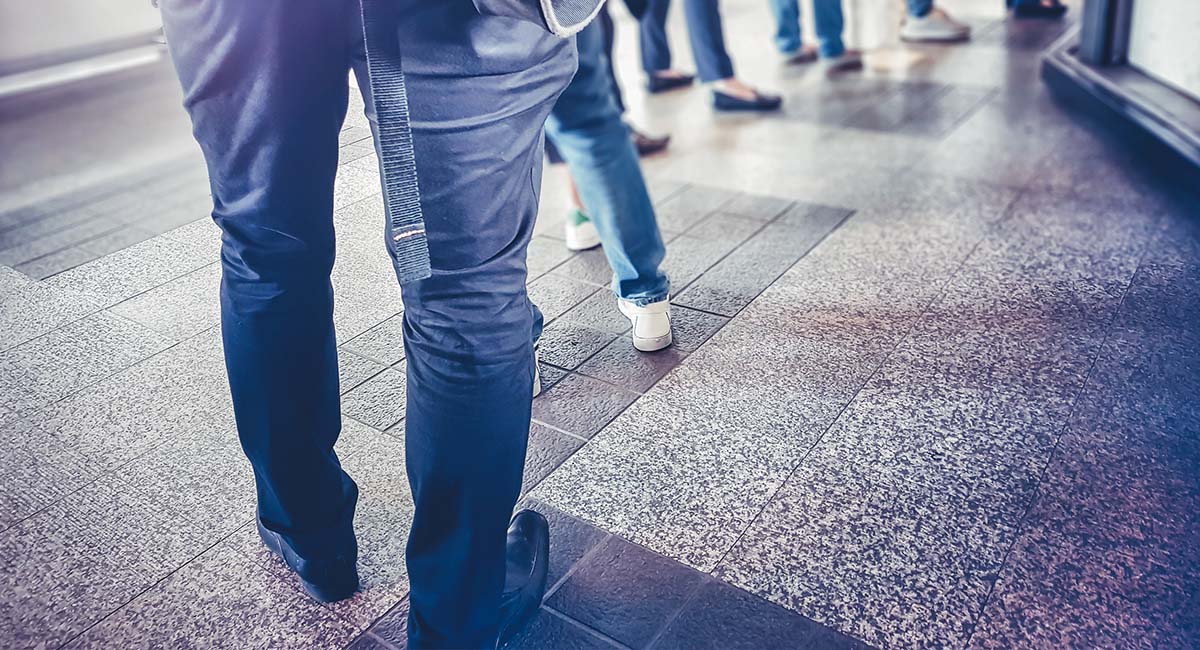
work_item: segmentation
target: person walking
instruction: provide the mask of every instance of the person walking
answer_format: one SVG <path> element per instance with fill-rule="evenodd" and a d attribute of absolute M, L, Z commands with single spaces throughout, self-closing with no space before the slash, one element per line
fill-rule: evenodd
<path fill-rule="evenodd" d="M 819 62 L 827 74 L 854 69 L 862 68 L 862 56 L 859 51 L 846 48 L 842 39 L 844 20 L 841 0 L 813 0 L 814 23 L 819 46 L 805 46 L 802 41 L 799 0 L 768 0 L 777 24 L 775 43 L 787 63 L 800 64 Z"/>
<path fill-rule="evenodd" d="M 347 598 L 358 588 L 353 517 L 359 490 L 333 451 L 341 426 L 331 271 L 334 261 L 333 199 L 340 130 L 348 103 L 347 72 L 354 69 L 371 120 L 385 188 L 385 242 L 403 290 L 408 389 L 405 432 L 408 472 L 415 510 L 407 547 L 410 648 L 495 648 L 528 622 L 540 605 L 547 577 L 548 527 L 543 516 L 528 510 L 512 515 L 522 480 L 536 363 L 531 339 L 536 312 L 526 293 L 526 251 L 537 210 L 536 184 L 542 168 L 542 124 L 575 71 L 576 55 L 568 35 L 593 17 L 598 7 L 568 0 L 543 4 L 535 0 L 359 0 L 162 0 L 165 31 L 196 137 L 207 161 L 213 196 L 213 218 L 222 231 L 221 323 L 227 370 L 241 445 L 253 466 L 258 498 L 258 529 L 265 546 L 282 557 L 314 598 L 327 602 Z"/>
<path fill-rule="evenodd" d="M 612 98 L 622 116 L 627 112 L 622 90 L 614 67 L 615 25 L 610 12 L 610 5 L 606 2 L 597 19 L 602 35 L 605 59 L 605 68 L 610 86 Z M 635 127 L 630 121 L 624 120 L 639 155 L 649 155 L 664 150 L 670 142 L 670 135 L 653 135 Z M 640 17 L 645 12 L 645 4 L 640 0 L 626 0 L 626 4 L 635 17 Z"/>
<path fill-rule="evenodd" d="M 620 312 L 631 320 L 633 346 L 644 353 L 664 349 L 672 343 L 668 278 L 661 268 L 665 249 L 639 163 L 607 78 L 603 28 L 597 21 L 576 35 L 579 63 L 577 73 L 555 105 L 546 124 L 547 136 L 568 164 L 572 178 L 572 193 L 576 202 L 565 224 L 567 246 L 578 251 L 602 245 L 613 274 L 612 286 Z"/>
<path fill-rule="evenodd" d="M 943 10 L 934 6 L 934 0 L 907 0 L 907 17 L 901 29 L 900 36 L 902 40 L 915 43 L 960 42 L 970 39 L 971 27 L 956 20 Z"/>

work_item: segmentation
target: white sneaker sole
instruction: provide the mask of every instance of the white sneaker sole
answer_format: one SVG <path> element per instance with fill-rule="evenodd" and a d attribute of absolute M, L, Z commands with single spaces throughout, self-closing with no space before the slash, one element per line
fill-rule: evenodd
<path fill-rule="evenodd" d="M 673 341 L 673 334 L 669 333 L 664 336 L 653 338 L 633 338 L 633 345 L 636 350 L 643 352 L 653 352 L 661 350 L 671 345 Z"/>
<path fill-rule="evenodd" d="M 594 226 L 589 228 L 567 228 L 565 232 L 566 247 L 570 250 L 576 252 L 588 250 L 595 248 L 601 245 L 601 240 Z"/>

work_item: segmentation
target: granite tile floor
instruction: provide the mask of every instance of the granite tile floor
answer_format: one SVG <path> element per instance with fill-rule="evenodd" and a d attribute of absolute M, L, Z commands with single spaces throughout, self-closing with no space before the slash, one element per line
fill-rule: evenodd
<path fill-rule="evenodd" d="M 893 46 L 869 56 L 867 71 L 831 79 L 778 61 L 769 47 L 770 19 L 760 1 L 726 1 L 728 43 L 747 79 L 784 92 L 787 108 L 775 116 L 714 115 L 702 88 L 649 97 L 639 86 L 635 25 L 618 15 L 618 74 L 624 79 L 632 121 L 674 134 L 670 151 L 643 161 L 668 248 L 676 345 L 652 356 L 632 351 L 628 322 L 616 309 L 602 252 L 569 253 L 562 242 L 563 170 L 548 168 L 529 258 L 529 289 L 548 319 L 540 354 L 544 393 L 534 403 L 523 499 L 552 520 L 551 588 L 540 614 L 511 648 L 1196 648 L 1200 639 L 1200 195 L 1165 173 L 1164 158 L 1140 140 L 1071 111 L 1051 98 L 1038 78 L 1038 53 L 1071 23 L 1013 22 L 990 0 L 947 0 L 944 6 L 976 27 L 975 39 L 960 46 Z M 411 510 L 405 472 L 403 306 L 378 235 L 382 215 L 369 130 L 352 92 L 335 198 L 339 256 L 334 275 L 344 419 L 338 453 L 360 484 L 361 594 L 335 606 L 315 604 L 254 536 L 252 474 L 238 447 L 217 330 L 218 232 L 194 210 L 206 187 L 178 114 L 146 127 L 166 145 L 110 157 L 183 161 L 123 174 L 97 168 L 98 148 L 72 160 L 82 168 L 52 177 L 53 156 L 0 176 L 0 460 L 0 647 L 403 647 L 408 585 L 402 552 Z M 26 156 L 49 119 L 32 115 L 0 130 Z M 120 111 L 120 98 L 148 98 L 167 82 L 158 70 L 146 88 L 100 92 L 103 110 Z M 672 14 L 671 34 L 681 66 L 690 59 L 681 16 Z M 134 125 L 145 105 L 118 120 Z"/>

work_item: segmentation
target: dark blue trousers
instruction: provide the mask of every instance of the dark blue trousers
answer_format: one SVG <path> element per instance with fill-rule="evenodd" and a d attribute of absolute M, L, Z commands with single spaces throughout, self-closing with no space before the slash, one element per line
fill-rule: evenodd
<path fill-rule="evenodd" d="M 544 120 L 576 68 L 573 47 L 530 23 L 479 15 L 470 0 L 396 0 L 396 34 L 403 52 L 421 194 L 433 269 L 431 278 L 405 285 L 403 292 L 408 375 L 406 434 L 408 472 L 416 508 L 407 557 L 411 588 L 410 647 L 484 648 L 495 641 L 504 576 L 506 528 L 519 492 L 528 431 L 534 365 L 532 343 L 541 319 L 526 295 L 526 251 L 537 209 Z M 332 450 L 341 428 L 331 272 L 335 251 L 332 211 L 339 131 L 347 108 L 348 72 L 365 73 L 358 1 L 350 0 L 162 0 L 167 36 L 197 138 L 207 160 L 214 201 L 213 218 L 223 231 L 221 303 L 225 354 L 241 443 L 255 471 L 260 519 L 307 557 L 355 551 L 352 520 L 358 490 Z M 380 244 L 393 253 L 381 219 Z"/>
<path fill-rule="evenodd" d="M 703 82 L 710 82 L 734 76 L 734 68 L 725 45 L 722 20 L 718 0 L 682 0 L 692 49 L 698 75 Z M 671 0 L 649 0 L 647 11 L 640 19 L 641 53 L 644 70 L 649 74 L 671 68 L 671 54 L 666 29 L 666 24 Z"/>

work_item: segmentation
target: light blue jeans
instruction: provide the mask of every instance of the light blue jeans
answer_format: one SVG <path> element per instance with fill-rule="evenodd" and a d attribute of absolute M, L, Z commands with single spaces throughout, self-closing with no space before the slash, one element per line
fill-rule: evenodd
<path fill-rule="evenodd" d="M 932 11 L 934 4 L 934 0 L 907 0 L 907 8 L 909 16 L 918 17 L 923 17 L 927 15 Z"/>
<path fill-rule="evenodd" d="M 841 55 L 845 50 L 842 38 L 844 23 L 841 0 L 813 0 L 814 10 L 815 29 L 819 42 L 819 54 L 824 57 L 835 57 Z M 775 39 L 778 49 L 785 54 L 791 54 L 800 50 L 802 46 L 799 0 L 770 0 L 771 9 L 776 19 L 777 27 Z M 916 0 L 909 0 L 911 5 Z"/>
<path fill-rule="evenodd" d="M 578 71 L 553 108 L 546 124 L 546 134 L 569 166 L 588 216 L 597 228 L 609 263 L 614 273 L 613 288 L 617 296 L 641 306 L 667 298 L 670 282 L 660 267 L 665 250 L 635 150 L 611 91 L 601 26 L 594 22 L 576 36 L 579 58 Z"/>

